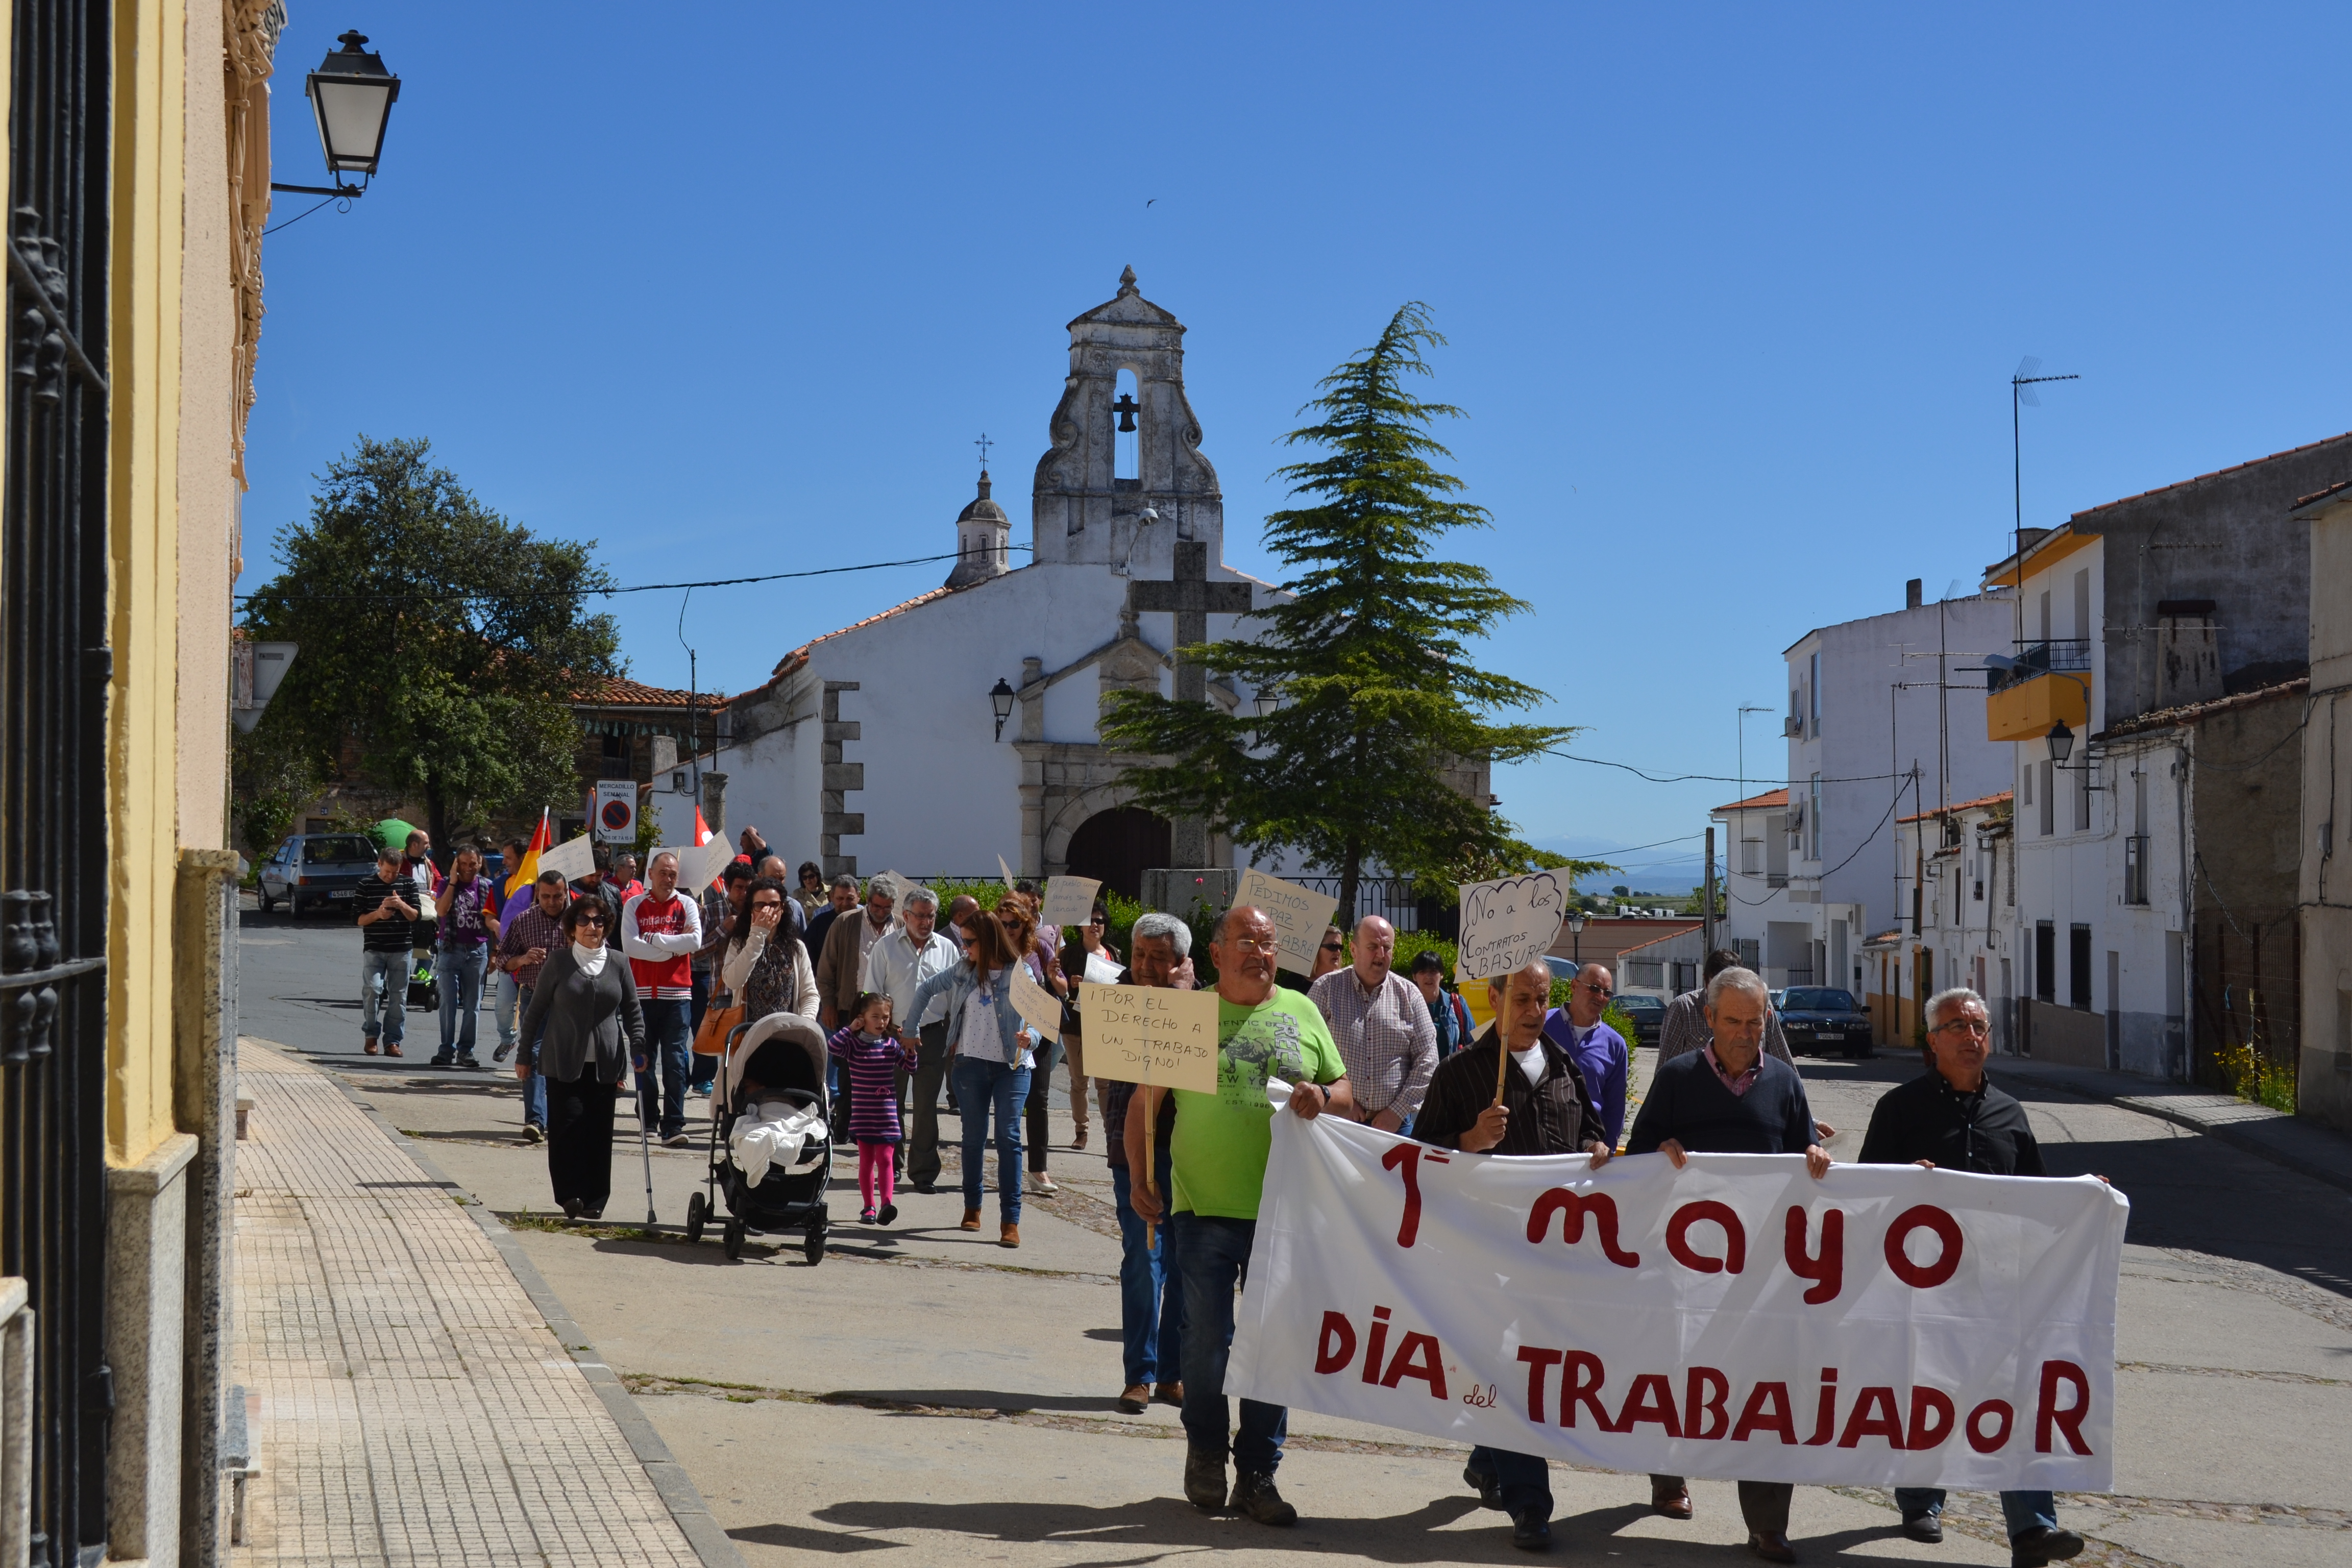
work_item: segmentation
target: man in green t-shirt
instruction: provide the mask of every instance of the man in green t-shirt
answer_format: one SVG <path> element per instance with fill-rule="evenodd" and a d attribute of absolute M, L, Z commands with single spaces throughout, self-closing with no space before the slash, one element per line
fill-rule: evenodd
<path fill-rule="evenodd" d="M 1229 1447 L 1237 1471 L 1229 1503 L 1263 1524 L 1289 1525 L 1298 1517 L 1273 1483 L 1286 1430 L 1286 1408 L 1242 1398 L 1236 1433 L 1223 1387 L 1234 1321 L 1234 1292 L 1245 1280 L 1276 1112 L 1265 1091 L 1270 1078 L 1293 1084 L 1289 1110 L 1307 1120 L 1328 1109 L 1351 1118 L 1353 1108 L 1339 1054 L 1318 1009 L 1305 995 L 1276 986 L 1276 934 L 1269 916 L 1253 906 L 1238 906 L 1224 915 L 1211 943 L 1220 1001 L 1218 1089 L 1211 1094 L 1174 1090 L 1178 1114 L 1171 1149 L 1171 1255 L 1184 1290 L 1183 1423 L 1188 1436 L 1185 1495 L 1204 1510 L 1226 1506 L 1225 1461 Z M 1160 1219 L 1158 1195 L 1140 1186 L 1130 1193 L 1130 1204 L 1147 1222 Z M 1159 1090 L 1139 1090 L 1143 1116 L 1154 1115 Z"/>

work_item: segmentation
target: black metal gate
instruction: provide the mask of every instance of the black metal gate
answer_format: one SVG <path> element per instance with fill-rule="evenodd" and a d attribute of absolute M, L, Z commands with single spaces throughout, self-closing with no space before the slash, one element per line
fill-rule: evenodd
<path fill-rule="evenodd" d="M 0 1274 L 26 1276 L 37 1321 L 33 1523 L 35 1563 L 79 1564 L 105 1557 L 107 1439 L 112 1397 L 104 1349 L 107 836 L 104 734 L 111 652 L 107 644 L 107 333 L 110 66 L 109 6 L 100 0 L 14 0 L 9 156 L 5 507 L 0 507 Z"/>

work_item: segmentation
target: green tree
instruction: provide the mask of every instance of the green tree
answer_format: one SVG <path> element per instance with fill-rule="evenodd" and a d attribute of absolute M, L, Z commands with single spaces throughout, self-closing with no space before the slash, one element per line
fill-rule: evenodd
<path fill-rule="evenodd" d="M 255 861 L 267 855 L 292 830 L 297 812 L 316 794 L 322 780 L 317 759 L 288 726 L 264 724 L 250 732 L 238 732 L 232 737 L 232 805 L 241 837 Z"/>
<path fill-rule="evenodd" d="M 1130 690 L 1114 695 L 1103 732 L 1113 748 L 1159 761 L 1136 763 L 1125 775 L 1141 805 L 1168 816 L 1201 818 L 1255 853 L 1294 849 L 1340 874 L 1339 921 L 1351 921 L 1359 882 L 1369 866 L 1415 879 L 1443 897 L 1456 881 L 1567 861 L 1520 843 L 1501 816 L 1447 784 L 1445 772 L 1472 757 L 1497 764 L 1534 755 L 1574 734 L 1570 728 L 1493 721 L 1492 712 L 1535 707 L 1544 692 L 1473 665 L 1466 643 L 1528 605 L 1502 591 L 1481 566 L 1433 558 L 1437 544 L 1455 531 L 1490 525 L 1486 509 L 1456 500 L 1464 482 L 1432 465 L 1450 454 L 1427 433 L 1430 422 L 1462 411 L 1411 395 L 1403 378 L 1432 374 L 1422 351 L 1443 342 L 1421 303 L 1402 307 L 1374 343 L 1325 377 L 1304 412 L 1315 420 L 1285 439 L 1322 454 L 1276 471 L 1307 504 L 1268 516 L 1265 543 L 1292 571 L 1289 602 L 1252 613 L 1263 640 L 1219 642 L 1181 650 L 1210 671 L 1279 695 L 1280 707 L 1266 716 Z"/>
<path fill-rule="evenodd" d="M 447 469 L 430 464 L 427 440 L 375 440 L 362 435 L 321 477 L 308 521 L 281 528 L 272 543 L 283 569 L 249 599 L 247 623 L 256 637 L 295 641 L 301 647 L 260 726 L 328 771 L 355 754 L 360 773 L 380 784 L 421 795 L 436 845 L 490 813 L 528 813 L 575 794 L 578 731 L 566 700 L 579 679 L 618 672 L 616 629 L 609 614 L 585 614 L 585 599 L 614 585 L 584 543 L 541 538 L 485 507 Z"/>

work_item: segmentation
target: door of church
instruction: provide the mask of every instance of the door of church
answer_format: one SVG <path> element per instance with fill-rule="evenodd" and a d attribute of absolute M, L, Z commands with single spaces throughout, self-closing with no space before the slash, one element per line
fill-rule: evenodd
<path fill-rule="evenodd" d="M 1107 888 L 1131 899 L 1139 897 L 1141 871 L 1171 865 L 1171 827 L 1169 821 L 1139 807 L 1125 806 L 1097 814 L 1082 824 L 1070 838 L 1066 859 L 1068 874 L 1097 879 Z"/>

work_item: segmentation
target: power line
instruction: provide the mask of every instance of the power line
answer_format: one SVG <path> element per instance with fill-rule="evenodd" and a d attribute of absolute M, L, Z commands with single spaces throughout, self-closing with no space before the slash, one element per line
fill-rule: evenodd
<path fill-rule="evenodd" d="M 1685 782 L 1729 782 L 1737 784 L 1771 784 L 1770 780 L 1754 776 L 1742 780 L 1729 776 L 1690 773 L 1673 775 L 1654 775 L 1633 765 L 1615 761 L 1580 756 L 1550 748 L 1545 748 L 1542 754 L 1570 761 L 1627 771 L 1654 784 L 1672 784 Z M 1908 773 L 1891 773 L 1886 774 L 1852 775 L 1820 779 L 1821 784 L 1868 782 L 1883 782 L 1889 779 L 1908 779 Z M 1814 781 L 1809 780 L 1783 780 L 1776 787 L 1790 787 L 1801 784 L 1809 784 Z"/>
<path fill-rule="evenodd" d="M 232 596 L 246 604 L 264 596 L 296 601 L 330 602 L 391 602 L 412 603 L 549 596 L 605 596 L 646 592 L 732 586 L 929 563 L 961 558 L 962 552 L 954 552 L 921 557 L 719 580 L 664 583 L 608 587 L 555 587 L 499 592 L 395 592 L 373 594 L 254 593 Z M 1011 549 L 1031 549 L 1034 546 L 1011 545 Z"/>

